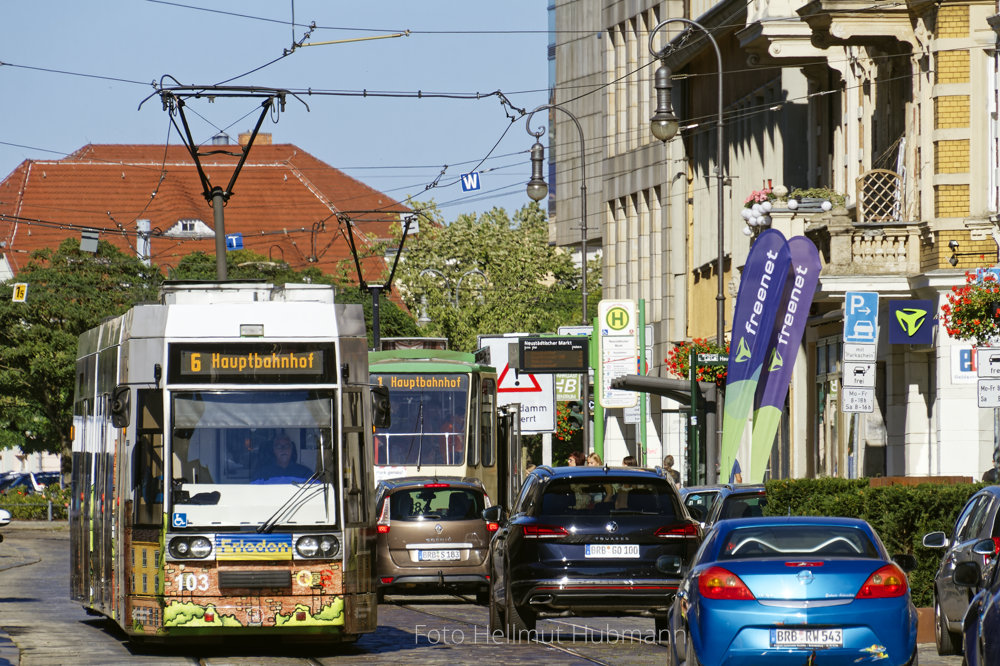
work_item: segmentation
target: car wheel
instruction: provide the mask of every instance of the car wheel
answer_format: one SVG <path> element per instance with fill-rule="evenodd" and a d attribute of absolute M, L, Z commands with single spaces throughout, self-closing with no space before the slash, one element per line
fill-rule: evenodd
<path fill-rule="evenodd" d="M 506 591 L 505 618 L 506 629 L 508 638 L 512 638 L 518 641 L 523 635 L 526 639 L 529 633 L 534 632 L 536 624 L 536 616 L 534 612 L 515 603 L 512 592 L 508 586 Z"/>
<path fill-rule="evenodd" d="M 499 603 L 495 597 L 493 584 L 491 583 L 489 588 L 488 609 L 488 632 L 491 637 L 500 634 L 507 637 L 506 626 L 503 620 L 502 610 Z"/>
<path fill-rule="evenodd" d="M 954 655 L 959 653 L 958 647 L 961 643 L 961 637 L 953 633 L 949 630 L 938 600 L 935 595 L 934 613 L 935 625 L 935 639 L 938 655 Z"/>
<path fill-rule="evenodd" d="M 686 645 L 684 666 L 701 666 L 693 646 L 693 642 L 691 639 L 690 633 L 688 633 L 685 641 Z"/>

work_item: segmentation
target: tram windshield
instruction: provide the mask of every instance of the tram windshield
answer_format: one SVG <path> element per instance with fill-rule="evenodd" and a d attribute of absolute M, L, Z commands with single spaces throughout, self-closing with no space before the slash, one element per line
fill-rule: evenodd
<path fill-rule="evenodd" d="M 175 526 L 257 525 L 272 517 L 276 510 L 291 499 L 291 506 L 283 514 L 282 523 L 293 525 L 329 524 L 336 522 L 334 483 L 337 477 L 333 443 L 334 409 L 333 393 L 316 391 L 196 391 L 175 393 L 172 397 L 171 478 L 172 521 Z"/>
<path fill-rule="evenodd" d="M 465 465 L 468 424 L 469 376 L 460 374 L 393 373 L 371 375 L 374 385 L 389 387 L 391 409 L 391 425 L 387 428 L 375 428 L 375 465 Z"/>

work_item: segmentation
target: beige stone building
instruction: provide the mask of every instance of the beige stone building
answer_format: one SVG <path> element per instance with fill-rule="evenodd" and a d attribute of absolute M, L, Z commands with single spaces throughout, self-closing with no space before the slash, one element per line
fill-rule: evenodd
<path fill-rule="evenodd" d="M 964 283 L 965 270 L 998 263 L 1000 192 L 998 124 L 997 6 L 994 0 L 883 3 L 866 0 L 722 0 L 616 0 L 603 3 L 551 0 L 552 101 L 579 117 L 585 136 L 587 168 L 587 238 L 592 257 L 600 252 L 603 274 L 603 298 L 643 300 L 655 333 L 650 375 L 668 377 L 663 361 L 672 344 L 697 337 L 715 338 L 719 210 L 716 153 L 718 64 L 711 40 L 682 21 L 671 21 L 649 36 L 662 21 L 679 17 L 695 21 L 712 35 L 722 59 L 724 301 L 728 331 L 743 262 L 754 237 L 740 213 L 748 194 L 763 187 L 824 188 L 845 201 L 828 212 L 802 205 L 792 212 L 777 201 L 771 224 L 788 234 L 805 234 L 818 246 L 824 265 L 768 473 L 772 477 L 895 475 L 979 475 L 993 462 L 994 410 L 979 408 L 970 344 L 952 339 L 937 325 L 932 345 L 890 345 L 886 335 L 889 304 L 893 299 L 930 299 L 940 305 L 952 285 Z M 845 292 L 878 292 L 880 313 L 874 412 L 846 414 L 840 408 Z M 581 241 L 579 140 L 567 116 L 553 113 L 549 150 L 554 164 L 551 239 L 559 245 L 578 249 Z M 647 444 L 685 460 L 687 418 L 680 404 L 653 396 Z M 662 144 L 648 128 L 656 103 L 653 76 L 658 64 L 650 49 L 660 53 L 672 71 L 673 107 L 682 127 L 676 137 Z M 605 449 L 612 460 L 634 446 L 637 429 L 610 411 Z"/>

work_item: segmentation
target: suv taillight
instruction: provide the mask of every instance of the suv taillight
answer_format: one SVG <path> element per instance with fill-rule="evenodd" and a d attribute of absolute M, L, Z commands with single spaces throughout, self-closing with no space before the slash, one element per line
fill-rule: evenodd
<path fill-rule="evenodd" d="M 676 524 L 678 525 L 664 526 L 657 529 L 654 533 L 657 537 L 669 539 L 671 538 L 675 539 L 680 538 L 684 539 L 691 538 L 697 538 L 698 534 L 698 527 L 690 523 Z"/>
<path fill-rule="evenodd" d="M 545 525 L 525 525 L 523 528 L 523 534 L 525 539 L 541 539 L 562 538 L 568 535 L 567 529 L 559 526 Z"/>
<path fill-rule="evenodd" d="M 498 531 L 499 527 L 499 524 L 495 522 L 488 522 L 487 524 L 487 528 L 488 532 L 494 532 Z"/>
<path fill-rule="evenodd" d="M 389 507 L 389 497 L 387 496 L 384 500 L 382 510 L 376 525 L 377 533 L 382 534 L 388 533 L 390 528 Z"/>

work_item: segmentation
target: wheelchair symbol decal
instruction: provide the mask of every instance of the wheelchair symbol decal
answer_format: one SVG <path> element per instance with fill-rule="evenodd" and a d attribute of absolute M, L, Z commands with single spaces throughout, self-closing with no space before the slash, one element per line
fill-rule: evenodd
<path fill-rule="evenodd" d="M 183 528 L 187 526 L 187 522 L 186 513 L 172 513 L 172 527 L 177 528 Z"/>

